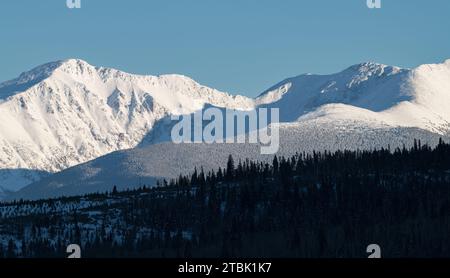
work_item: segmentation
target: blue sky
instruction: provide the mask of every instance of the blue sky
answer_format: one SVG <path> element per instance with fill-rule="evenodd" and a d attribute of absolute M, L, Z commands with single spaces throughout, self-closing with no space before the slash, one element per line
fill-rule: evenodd
<path fill-rule="evenodd" d="M 2 0 L 0 4 L 0 81 L 15 77 L 22 72 L 42 63 L 68 58 L 81 58 L 92 64 L 118 68 L 132 73 L 149 74 L 180 73 L 189 76 L 201 83 L 230 93 L 254 96 L 285 78 L 308 72 L 315 73 L 334 73 L 359 62 L 372 61 L 406 67 L 413 67 L 423 63 L 440 62 L 450 57 L 450 0 L 382 0 L 382 8 L 375 10 L 367 9 L 366 0 L 130 0 L 82 0 L 82 9 L 71 10 L 66 7 L 66 0 Z"/>

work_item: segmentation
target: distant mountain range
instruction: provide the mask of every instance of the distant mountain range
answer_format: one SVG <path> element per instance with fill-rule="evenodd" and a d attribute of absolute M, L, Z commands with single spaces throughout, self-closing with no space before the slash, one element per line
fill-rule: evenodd
<path fill-rule="evenodd" d="M 201 85 L 187 77 L 179 75 L 145 76 L 128 74 L 118 70 L 93 66 L 84 61 L 72 59 L 43 65 L 22 74 L 16 79 L 0 84 L 0 190 L 6 198 L 28 198 L 33 199 L 51 196 L 71 195 L 110 189 L 114 184 L 122 188 L 155 183 L 156 179 L 174 177 L 193 170 L 195 166 L 207 169 L 223 166 L 229 153 L 238 158 L 267 160 L 272 157 L 259 155 L 258 146 L 251 144 L 187 144 L 175 145 L 168 141 L 172 124 L 168 121 L 171 115 L 190 114 L 209 106 L 246 111 L 259 108 L 280 108 L 281 155 L 301 151 L 391 147 L 409 144 L 416 138 L 432 145 L 437 143 L 439 137 L 447 138 L 450 130 L 450 59 L 441 64 L 422 65 L 412 70 L 372 63 L 364 63 L 352 66 L 339 73 L 330 75 L 317 75 L 307 74 L 285 80 L 269 89 L 256 98 L 230 95 Z"/>

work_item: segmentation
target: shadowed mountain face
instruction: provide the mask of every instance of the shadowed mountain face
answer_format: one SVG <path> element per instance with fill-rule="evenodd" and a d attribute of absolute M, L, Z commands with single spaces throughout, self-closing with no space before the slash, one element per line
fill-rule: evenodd
<path fill-rule="evenodd" d="M 8 98 L 18 93 L 23 92 L 45 80 L 50 77 L 55 70 L 62 65 L 61 61 L 57 62 L 54 62 L 42 65 L 28 72 L 24 72 L 17 78 L 0 84 L 0 101 Z"/>
<path fill-rule="evenodd" d="M 19 189 L 9 185 L 20 182 L 24 183 L 31 181 L 35 182 L 40 180 L 50 175 L 50 173 L 44 171 L 24 169 L 0 169 L 0 198 L 4 198 L 7 195 Z"/>
<path fill-rule="evenodd" d="M 304 75 L 288 79 L 274 86 L 255 99 L 239 96 L 233 96 L 201 85 L 187 77 L 178 75 L 148 76 L 133 75 L 113 69 L 92 66 L 82 60 L 67 60 L 44 65 L 23 74 L 17 79 L 0 84 L 0 169 L 24 169 L 54 173 L 116 151 L 171 141 L 170 132 L 174 122 L 170 121 L 171 115 L 188 115 L 208 107 L 245 111 L 261 108 L 279 108 L 280 116 L 284 130 L 294 130 L 293 134 L 287 133 L 281 137 L 298 136 L 297 130 L 301 130 L 303 140 L 317 140 L 327 136 L 314 132 L 319 129 L 333 138 L 340 129 L 348 131 L 333 141 L 339 145 L 348 146 L 354 141 L 351 136 L 361 130 L 393 130 L 391 134 L 411 134 L 408 128 L 415 128 L 419 133 L 435 134 L 426 138 L 446 135 L 450 126 L 450 61 L 436 65 L 424 65 L 411 70 L 370 63 L 355 65 L 339 73 L 330 75 Z M 0 177 L 0 184 L 8 183 L 2 187 L 17 190 L 37 180 L 25 173 L 19 178 L 6 174 Z M 304 145 L 296 138 L 281 138 L 288 141 L 293 140 L 304 149 L 314 148 L 317 143 Z M 389 144 L 390 140 L 379 137 L 371 139 Z M 364 139 L 367 148 L 377 144 Z M 192 161 L 184 160 L 181 164 L 189 165 L 192 170 Z M 155 173 L 151 177 L 165 177 L 168 175 Z M 239 146 L 239 153 L 247 153 L 242 148 L 254 148 Z M 159 164 L 160 160 L 156 157 L 151 163 Z M 175 170 L 184 167 L 166 166 Z"/>

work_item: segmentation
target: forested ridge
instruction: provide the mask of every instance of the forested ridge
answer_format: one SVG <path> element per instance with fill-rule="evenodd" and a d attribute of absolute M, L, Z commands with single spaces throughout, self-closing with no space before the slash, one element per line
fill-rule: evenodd
<path fill-rule="evenodd" d="M 441 141 L 434 149 L 415 140 L 414 147 L 393 150 L 351 151 L 299 153 L 289 157 L 275 157 L 271 164 L 252 161 L 234 161 L 231 155 L 225 168 L 212 171 L 197 169 L 190 176 L 182 176 L 172 181 L 161 181 L 157 187 L 142 186 L 138 189 L 120 192 L 115 189 L 110 192 L 74 197 L 33 201 L 17 201 L 0 205 L 0 257 L 66 257 L 66 246 L 73 243 L 81 245 L 83 257 L 309 257 L 317 258 L 338 257 L 367 257 L 366 248 L 372 242 L 381 246 L 383 257 L 450 257 L 450 145 Z"/>

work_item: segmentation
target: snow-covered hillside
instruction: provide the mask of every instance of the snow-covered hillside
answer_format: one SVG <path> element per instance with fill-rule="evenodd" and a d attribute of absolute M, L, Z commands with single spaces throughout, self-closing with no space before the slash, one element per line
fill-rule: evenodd
<path fill-rule="evenodd" d="M 175 144 L 167 142 L 112 153 L 86 163 L 73 167 L 50 176 L 27 186 L 19 191 L 8 195 L 6 199 L 39 199 L 43 198 L 78 195 L 89 193 L 112 191 L 113 185 L 120 189 L 135 188 L 145 185 L 152 186 L 159 180 L 166 179 L 178 178 L 180 174 L 187 175 L 191 174 L 195 167 L 207 171 L 225 167 L 230 153 L 236 161 L 249 159 L 255 161 L 272 162 L 274 155 L 261 155 L 259 144 Z M 392 149 L 413 146 L 414 138 L 428 143 L 433 146 L 439 142 L 440 135 L 416 128 L 408 128 L 374 127 L 361 122 L 331 122 L 325 119 L 316 119 L 297 123 L 283 124 L 280 128 L 280 151 L 276 154 L 289 157 L 298 152 L 350 150 L 369 150 L 389 147 Z M 442 137 L 446 142 L 450 142 L 450 137 Z"/>
<path fill-rule="evenodd" d="M 284 80 L 254 99 L 241 96 L 234 96 L 203 86 L 188 78 L 180 75 L 146 76 L 133 75 L 116 70 L 92 66 L 82 60 L 67 60 L 43 65 L 23 74 L 16 79 L 0 85 L 0 190 L 13 191 L 53 173 L 115 151 L 132 148 L 145 141 L 137 151 L 157 142 L 168 141 L 171 124 L 166 121 L 173 114 L 189 114 L 208 106 L 246 110 L 262 107 L 275 107 L 280 109 L 280 118 L 283 123 L 282 141 L 292 141 L 302 149 L 313 149 L 324 138 L 333 138 L 333 145 L 324 142 L 323 146 L 359 146 L 351 141 L 360 134 L 365 147 L 381 146 L 397 142 L 405 143 L 415 137 L 434 140 L 439 136 L 444 136 L 450 131 L 450 60 L 441 64 L 423 65 L 413 69 L 404 69 L 373 63 L 365 63 L 352 66 L 337 74 L 325 75 L 302 75 Z M 210 166 L 209 161 L 215 161 L 212 166 L 218 166 L 223 160 L 214 149 L 226 152 L 234 146 L 208 146 L 209 156 L 195 155 L 196 147 L 191 145 L 180 145 L 175 148 L 179 154 L 186 149 L 193 149 L 191 160 L 183 158 L 177 165 L 161 163 L 163 154 L 152 156 L 151 163 L 165 168 L 147 175 L 153 177 L 166 177 L 181 169 L 191 170 L 194 160 L 202 159 L 206 166 Z M 239 144 L 238 153 L 245 154 L 255 146 Z M 89 175 L 103 168 L 89 168 Z M 339 130 L 347 131 L 340 135 Z M 153 147 L 157 154 L 158 147 Z M 109 158 L 119 154 L 113 153 Z"/>

